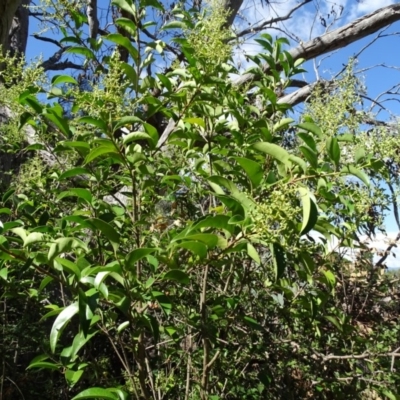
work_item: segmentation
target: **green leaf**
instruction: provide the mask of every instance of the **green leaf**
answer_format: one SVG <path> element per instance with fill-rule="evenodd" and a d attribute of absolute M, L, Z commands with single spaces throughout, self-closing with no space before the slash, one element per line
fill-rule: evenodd
<path fill-rule="evenodd" d="M 139 61 L 138 60 L 138 52 L 136 48 L 132 46 L 132 44 L 130 40 L 126 37 L 118 33 L 113 33 L 103 37 L 106 39 L 123 47 L 128 50 L 129 53 L 135 62 Z"/>
<path fill-rule="evenodd" d="M 54 113 L 43 113 L 43 116 L 55 124 L 58 129 L 68 138 L 70 138 L 71 134 L 69 127 L 68 121 L 65 119 Z"/>
<path fill-rule="evenodd" d="M 216 175 L 208 177 L 208 181 L 211 183 L 218 184 L 216 185 L 222 186 L 229 190 L 232 193 L 239 193 L 239 190 L 235 184 L 230 180 L 224 177 Z M 223 190 L 222 193 L 224 193 Z"/>
<path fill-rule="evenodd" d="M 85 221 L 86 222 L 87 222 L 93 226 L 103 234 L 113 245 L 114 246 L 118 246 L 120 241 L 120 236 L 118 232 L 108 223 L 100 219 L 96 218 L 92 218 Z"/>
<path fill-rule="evenodd" d="M 72 400 L 94 399 L 114 400 L 118 400 L 118 397 L 110 391 L 109 390 L 97 387 L 87 389 L 79 393 L 79 394 L 72 398 Z"/>
<path fill-rule="evenodd" d="M 208 216 L 204 219 L 198 222 L 192 227 L 191 231 L 200 229 L 205 228 L 210 228 L 223 229 L 233 234 L 234 228 L 231 224 L 229 224 L 230 217 L 226 215 L 216 215 L 214 216 Z"/>
<path fill-rule="evenodd" d="M 190 283 L 190 281 L 189 277 L 184 271 L 176 269 L 174 269 L 165 273 L 163 277 L 163 280 L 172 280 L 186 285 Z"/>
<path fill-rule="evenodd" d="M 62 310 L 60 314 L 57 317 L 52 327 L 50 335 L 50 346 L 52 353 L 55 353 L 55 350 L 57 343 L 62 331 L 66 325 L 72 318 L 79 311 L 78 302 L 74 302 Z"/>
<path fill-rule="evenodd" d="M 163 26 L 161 30 L 177 29 L 181 29 L 183 30 L 187 28 L 187 24 L 181 21 L 173 21 L 169 23 L 168 23 Z"/>
<path fill-rule="evenodd" d="M 152 142 L 154 141 L 152 139 L 147 133 L 143 132 L 132 132 L 128 134 L 123 138 L 123 144 L 125 145 L 131 143 L 132 141 L 143 140 L 148 140 Z"/>
<path fill-rule="evenodd" d="M 27 236 L 27 231 L 24 229 L 20 227 L 15 228 L 11 229 L 12 232 L 18 236 L 24 241 L 26 240 Z"/>
<path fill-rule="evenodd" d="M 57 257 L 53 260 L 55 261 L 62 265 L 67 271 L 71 273 L 71 272 L 76 276 L 79 281 L 81 277 L 81 272 L 78 266 L 73 262 L 67 259 L 61 257 Z"/>
<path fill-rule="evenodd" d="M 247 243 L 247 252 L 250 257 L 256 262 L 256 264 L 260 265 L 261 264 L 261 260 L 259 255 L 257 251 L 254 246 L 250 243 Z"/>
<path fill-rule="evenodd" d="M 57 199 L 60 200 L 66 197 L 77 197 L 84 200 L 88 203 L 91 204 L 93 199 L 91 192 L 87 189 L 81 188 L 73 188 L 71 189 L 63 192 L 58 195 Z"/>
<path fill-rule="evenodd" d="M 37 232 L 33 232 L 28 235 L 24 241 L 24 242 L 23 246 L 25 247 L 31 244 L 37 243 L 38 242 L 43 241 L 44 235 L 41 233 Z"/>
<path fill-rule="evenodd" d="M 74 47 L 69 47 L 65 52 L 65 53 L 69 53 L 81 55 L 85 56 L 88 59 L 92 60 L 96 58 L 93 52 L 89 49 L 85 47 L 81 46 L 72 46 Z"/>
<path fill-rule="evenodd" d="M 59 143 L 61 144 L 61 145 L 66 147 L 70 147 L 74 149 L 77 149 L 77 151 L 82 151 L 85 153 L 86 153 L 90 150 L 90 146 L 87 142 L 79 141 L 64 141 Z"/>
<path fill-rule="evenodd" d="M 305 268 L 306 272 L 310 275 L 313 274 L 316 268 L 315 262 L 314 261 L 308 252 L 304 251 L 300 253 L 300 259 Z"/>
<path fill-rule="evenodd" d="M 61 83 L 70 83 L 78 85 L 78 83 L 72 76 L 66 75 L 57 75 L 52 78 L 52 85 L 54 86 Z"/>
<path fill-rule="evenodd" d="M 370 186 L 370 182 L 368 177 L 367 174 L 353 166 L 354 165 L 350 165 L 345 167 L 341 170 L 341 172 L 346 174 L 350 174 L 356 177 L 362 181 L 365 185 L 369 187 Z"/>
<path fill-rule="evenodd" d="M 297 136 L 301 138 L 308 147 L 315 152 L 317 151 L 317 147 L 314 139 L 311 135 L 305 132 L 299 132 L 298 134 L 297 132 Z"/>
<path fill-rule="evenodd" d="M 325 315 L 325 319 L 332 323 L 339 331 L 341 331 L 343 330 L 341 325 L 338 319 L 334 316 L 328 316 L 330 315 L 326 316 Z"/>
<path fill-rule="evenodd" d="M 27 368 L 27 369 L 36 368 L 45 369 L 58 370 L 60 369 L 60 365 L 51 362 L 45 361 L 37 361 L 35 362 L 31 362 Z"/>
<path fill-rule="evenodd" d="M 321 130 L 315 123 L 309 122 L 305 122 L 297 125 L 299 128 L 311 133 L 320 138 L 324 137 L 323 136 L 323 134 Z"/>
<path fill-rule="evenodd" d="M 68 252 L 75 248 L 79 247 L 84 249 L 87 250 L 85 244 L 80 240 L 76 238 L 68 237 L 64 237 L 62 238 L 58 238 L 55 242 L 51 244 L 48 255 L 48 259 L 53 261 L 55 257 L 61 253 Z"/>
<path fill-rule="evenodd" d="M 74 43 L 79 45 L 81 43 L 79 39 L 80 38 L 78 38 L 74 36 L 67 36 L 60 40 L 60 43 Z"/>
<path fill-rule="evenodd" d="M 252 160 L 246 158 L 238 157 L 233 157 L 244 170 L 251 182 L 254 188 L 258 187 L 262 180 L 264 175 L 264 172 L 261 165 L 258 163 Z"/>
<path fill-rule="evenodd" d="M 119 154 L 118 151 L 115 146 L 108 145 L 106 146 L 100 146 L 94 149 L 86 156 L 85 160 L 85 164 L 87 164 L 99 157 L 108 154 Z"/>
<path fill-rule="evenodd" d="M 92 337 L 98 333 L 97 329 L 96 331 L 91 332 L 85 336 L 83 332 L 81 331 L 76 335 L 73 341 L 71 351 L 71 360 L 73 361 L 77 355 L 79 351 Z"/>
<path fill-rule="evenodd" d="M 67 382 L 70 387 L 73 387 L 80 379 L 84 371 L 83 369 L 74 371 L 76 370 L 69 369 L 67 368 L 65 372 L 65 377 Z"/>
<path fill-rule="evenodd" d="M 132 251 L 126 256 L 125 263 L 126 267 L 132 269 L 135 267 L 136 262 L 157 251 L 159 249 L 155 248 L 140 248 Z"/>
<path fill-rule="evenodd" d="M 123 28 L 132 36 L 135 37 L 135 36 L 137 32 L 137 27 L 133 21 L 128 18 L 117 18 L 116 20 L 115 18 L 115 23 L 119 26 Z"/>
<path fill-rule="evenodd" d="M 393 400 L 398 400 L 399 398 L 398 396 L 391 391 L 386 389 L 380 389 L 381 393 L 385 395 L 388 399 Z"/>
<path fill-rule="evenodd" d="M 335 286 L 336 280 L 335 275 L 331 272 L 333 271 L 328 270 L 324 270 L 323 272 L 326 279 L 330 286 L 333 287 Z"/>
<path fill-rule="evenodd" d="M 364 160 L 366 155 L 364 147 L 358 147 L 355 151 L 355 156 L 354 154 L 355 160 L 356 165 Z"/>
<path fill-rule="evenodd" d="M 4 268 L 0 269 L 0 278 L 1 278 L 5 281 L 7 281 L 8 273 L 8 268 Z"/>
<path fill-rule="evenodd" d="M 135 116 L 126 116 L 117 120 L 114 127 L 114 132 L 120 128 L 128 125 L 132 125 L 136 123 L 143 124 L 144 122 L 139 118 Z"/>
<path fill-rule="evenodd" d="M 66 171 L 59 176 L 59 180 L 61 181 L 65 179 L 81 175 L 91 175 L 91 173 L 88 169 L 80 167 L 76 167 Z"/>
<path fill-rule="evenodd" d="M 189 118 L 185 118 L 183 121 L 183 122 L 188 122 L 186 123 L 198 125 L 204 128 L 206 127 L 204 119 L 196 117 L 193 117 Z"/>
<path fill-rule="evenodd" d="M 252 146 L 254 149 L 265 153 L 276 159 L 278 161 L 287 166 L 290 166 L 290 162 L 289 159 L 290 155 L 286 150 L 279 146 L 275 144 L 266 142 L 261 142 L 257 143 Z"/>
<path fill-rule="evenodd" d="M 31 95 L 27 95 L 23 94 L 19 96 L 19 102 L 22 104 L 26 104 L 30 106 L 36 113 L 41 114 L 43 110 L 43 107 L 35 97 Z"/>
<path fill-rule="evenodd" d="M 207 255 L 207 246 L 204 244 L 200 242 L 196 241 L 189 241 L 181 243 L 175 245 L 176 247 L 186 249 L 190 251 L 195 254 L 201 258 L 205 258 Z"/>
<path fill-rule="evenodd" d="M 94 118 L 89 116 L 85 116 L 78 119 L 78 122 L 87 124 L 92 125 L 98 128 L 104 133 L 105 133 L 108 131 L 106 122 L 100 119 Z"/>
<path fill-rule="evenodd" d="M 130 81 L 134 86 L 136 86 L 138 82 L 137 78 L 137 74 L 134 68 L 130 65 L 124 62 L 120 64 L 121 67 Z"/>
<path fill-rule="evenodd" d="M 135 7 L 131 0 L 112 0 L 112 4 L 118 7 L 127 12 L 131 15 L 135 17 L 136 17 L 135 12 Z"/>
<path fill-rule="evenodd" d="M 306 146 L 299 146 L 299 149 L 310 164 L 313 168 L 317 168 L 318 166 L 318 157 L 316 153 L 313 150 Z"/>
<path fill-rule="evenodd" d="M 303 235 L 309 232 L 315 225 L 318 219 L 318 213 L 317 208 L 314 202 L 308 189 L 307 188 L 299 187 L 298 189 L 300 196 L 302 204 L 303 212 L 303 218 L 301 230 L 299 235 Z"/>
<path fill-rule="evenodd" d="M 289 159 L 291 162 L 296 164 L 301 168 L 304 173 L 306 173 L 307 169 L 307 165 L 305 161 L 299 157 L 292 155 L 290 155 Z"/>
<path fill-rule="evenodd" d="M 276 243 L 271 243 L 270 245 L 270 249 L 273 259 L 275 277 L 275 281 L 276 280 L 280 279 L 283 275 L 285 270 L 286 264 L 284 250 L 282 246 L 280 244 Z"/>
<path fill-rule="evenodd" d="M 190 234 L 183 239 L 188 240 L 192 240 L 199 241 L 205 244 L 210 249 L 215 247 L 218 243 L 218 236 L 214 234 L 202 233 L 198 233 L 200 234 Z"/>
<path fill-rule="evenodd" d="M 243 321 L 250 327 L 259 330 L 263 330 L 263 327 L 253 318 L 248 316 L 244 316 L 243 319 Z"/>
<path fill-rule="evenodd" d="M 329 138 L 327 141 L 327 148 L 328 154 L 330 158 L 335 164 L 337 166 L 339 165 L 340 157 L 340 148 L 338 142 L 338 141 L 334 136 L 333 138 Z"/>
<path fill-rule="evenodd" d="M 279 121 L 274 125 L 273 130 L 274 132 L 278 132 L 283 129 L 286 129 L 294 120 L 291 118 L 283 118 L 283 119 Z"/>

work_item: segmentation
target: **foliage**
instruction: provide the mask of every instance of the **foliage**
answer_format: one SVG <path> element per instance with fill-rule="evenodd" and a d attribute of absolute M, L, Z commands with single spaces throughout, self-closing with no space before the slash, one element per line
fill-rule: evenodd
<path fill-rule="evenodd" d="M 33 342 L 39 352 L 30 362 L 28 372 L 52 370 L 54 386 L 48 390 L 50 399 L 62 391 L 67 398 L 136 399 L 236 399 L 361 398 L 366 390 L 395 398 L 400 381 L 396 372 L 399 334 L 394 302 L 399 289 L 380 274 L 357 235 L 368 233 L 379 223 L 369 209 L 384 209 L 390 200 L 378 183 L 391 177 L 378 152 L 361 143 L 356 120 L 350 119 L 346 108 L 357 100 L 347 74 L 340 90 L 325 97 L 320 92 L 299 123 L 288 117 L 288 106 L 279 103 L 277 94 L 301 68 L 284 49 L 285 40 L 259 36 L 260 54 L 249 57 L 257 70 L 266 61 L 271 69 L 245 88 L 232 85 L 230 74 L 240 74 L 223 46 L 226 33 L 210 32 L 217 39 L 202 51 L 198 45 L 199 33 L 223 24 L 220 10 L 194 22 L 185 10 L 176 10 L 177 20 L 164 28 L 181 29 L 187 39 L 177 40 L 188 60 L 175 65 L 166 74 L 146 74 L 166 44 L 155 41 L 142 51 L 138 32 L 145 13 L 128 0 L 114 0 L 114 4 L 130 14 L 132 23 L 121 21 L 132 33 L 130 40 L 116 32 L 104 37 L 104 42 L 117 44 L 109 56 L 104 57 L 90 91 L 82 91 L 77 80 L 65 74 L 53 77 L 50 87 L 40 86 L 40 95 L 48 94 L 48 100 L 42 103 L 35 87 L 19 100 L 21 126 L 28 123 L 50 139 L 28 148 L 39 153 L 51 145 L 57 163 L 33 167 L 2 196 L 0 244 L 0 278 L 5 288 L 1 295 L 15 309 L 31 307 L 37 317 L 35 338 L 45 330 L 47 339 Z M 95 49 L 74 47 L 69 51 L 96 60 Z M 115 50 L 122 47 L 129 52 L 129 63 L 118 58 Z M 357 261 L 347 259 L 344 250 L 357 249 Z M 72 104 L 68 118 L 57 100 Z M 12 330 L 19 325 L 14 321 L 2 325 Z M 156 125 L 155 118 L 160 116 L 169 123 Z M 341 116 L 331 126 L 332 112 Z M 214 59 L 212 51 L 222 50 Z M 325 115 L 317 103 L 324 104 Z M 354 278 L 354 270 L 363 272 Z"/>

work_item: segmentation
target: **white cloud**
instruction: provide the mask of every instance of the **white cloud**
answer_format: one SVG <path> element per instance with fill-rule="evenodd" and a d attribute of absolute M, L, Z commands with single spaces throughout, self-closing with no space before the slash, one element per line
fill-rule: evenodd
<path fill-rule="evenodd" d="M 371 239 L 366 236 L 359 238 L 363 243 L 370 248 L 373 254 L 373 262 L 378 262 L 390 245 L 395 243 L 384 263 L 389 268 L 400 268 L 400 246 L 400 241 L 395 241 L 398 232 L 389 232 L 386 234 L 379 233 Z M 348 259 L 353 261 L 357 257 L 358 251 L 357 249 L 339 247 L 337 238 L 332 236 L 331 240 L 328 244 L 328 251 L 338 252 Z M 318 239 L 323 237 L 320 233 L 313 231 L 312 230 L 311 235 L 315 240 L 319 241 Z"/>
<path fill-rule="evenodd" d="M 380 8 L 388 6 L 393 4 L 396 2 L 393 0 L 361 0 L 354 2 L 350 10 L 350 14 L 349 19 L 354 19 L 366 14 L 372 13 Z"/>

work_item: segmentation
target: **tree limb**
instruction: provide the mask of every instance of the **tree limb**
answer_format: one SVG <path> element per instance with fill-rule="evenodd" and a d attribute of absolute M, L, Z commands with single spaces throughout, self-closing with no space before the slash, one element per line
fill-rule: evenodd
<path fill-rule="evenodd" d="M 273 24 L 284 21 L 290 19 L 293 13 L 300 8 L 306 4 L 311 2 L 313 0 L 304 0 L 304 1 L 296 6 L 292 9 L 284 16 L 280 17 L 276 17 L 263 22 L 259 25 L 254 27 L 248 28 L 240 32 L 236 35 L 236 37 L 240 37 L 244 36 L 248 34 L 254 34 Z"/>

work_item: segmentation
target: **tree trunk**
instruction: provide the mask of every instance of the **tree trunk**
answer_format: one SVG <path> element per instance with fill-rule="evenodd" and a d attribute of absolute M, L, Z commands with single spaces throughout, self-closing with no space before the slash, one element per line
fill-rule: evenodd
<path fill-rule="evenodd" d="M 13 23 L 14 16 L 16 16 L 17 10 L 21 4 L 21 0 L 0 0 L 0 44 L 2 47 L 3 54 L 10 48 L 10 44 L 9 37 Z"/>
<path fill-rule="evenodd" d="M 29 26 L 29 9 L 26 7 L 30 4 L 30 0 L 22 0 L 14 15 L 9 33 L 8 42 L 11 55 L 24 54 L 26 50 L 28 36 Z M 18 3 L 18 1 L 15 2 Z"/>
<path fill-rule="evenodd" d="M 12 56 L 24 54 L 26 49 L 28 35 L 29 21 L 29 11 L 26 6 L 30 4 L 30 0 L 0 0 L 0 43 L 2 47 L 2 53 L 5 54 L 8 50 Z M 19 168 L 23 160 L 22 154 L 10 153 L 4 150 L 4 144 L 1 137 L 2 129 L 2 125 L 7 124 L 11 117 L 10 111 L 6 105 L 2 104 L 0 98 L 0 193 L 7 189 L 14 174 L 18 173 Z"/>

